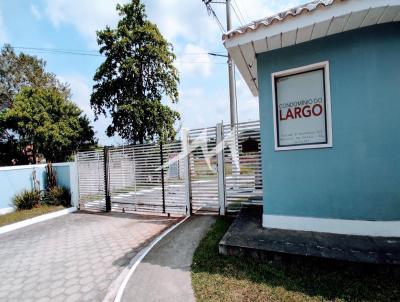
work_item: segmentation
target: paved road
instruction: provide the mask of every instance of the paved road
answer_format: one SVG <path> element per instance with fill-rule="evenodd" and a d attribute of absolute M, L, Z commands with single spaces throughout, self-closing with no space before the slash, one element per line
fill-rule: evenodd
<path fill-rule="evenodd" d="M 123 213 L 93 214 L 78 212 L 40 223 L 8 233 L 0 235 L 0 301 L 102 301 L 109 287 L 122 270 L 144 245 L 148 243 L 158 234 L 176 221 L 176 219 L 157 216 L 122 214 Z"/>
<path fill-rule="evenodd" d="M 195 298 L 191 284 L 191 276 L 190 269 L 193 254 L 198 244 L 215 220 L 215 216 L 202 216 L 198 215 L 190 218 L 170 233 L 155 246 L 139 265 L 129 280 L 122 298 L 123 302 L 143 301 L 150 302 L 156 301 L 163 302 L 168 301 L 181 302 L 194 302 Z"/>

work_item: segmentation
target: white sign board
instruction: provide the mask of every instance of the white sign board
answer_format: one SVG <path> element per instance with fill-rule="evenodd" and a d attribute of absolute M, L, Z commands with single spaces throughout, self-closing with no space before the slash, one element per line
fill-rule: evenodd
<path fill-rule="evenodd" d="M 274 103 L 275 139 L 275 150 L 287 150 L 312 148 L 331 147 L 331 132 L 330 109 L 329 92 L 327 80 L 327 63 L 305 67 L 273 74 Z"/>

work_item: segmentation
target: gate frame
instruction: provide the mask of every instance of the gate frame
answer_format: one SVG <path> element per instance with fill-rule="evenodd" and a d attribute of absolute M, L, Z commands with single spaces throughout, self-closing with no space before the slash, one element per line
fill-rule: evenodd
<path fill-rule="evenodd" d="M 218 185 L 218 189 L 219 211 L 219 215 L 225 216 L 226 212 L 226 197 L 225 190 L 226 192 L 225 179 L 225 172 L 224 147 L 224 143 L 223 122 L 216 124 L 216 147 L 217 163 Z"/>
<path fill-rule="evenodd" d="M 193 213 L 192 212 L 192 196 L 191 187 L 190 166 L 190 155 L 192 150 L 190 149 L 189 138 L 189 131 L 187 128 L 183 128 L 182 131 L 182 147 L 184 166 L 184 177 L 185 193 L 186 215 L 190 217 Z"/>
<path fill-rule="evenodd" d="M 111 204 L 110 186 L 109 181 L 110 181 L 109 168 L 109 149 L 106 145 L 103 149 L 104 154 L 103 158 L 104 162 L 104 174 L 105 198 L 106 207 L 105 210 L 106 212 L 110 212 L 112 207 Z"/>

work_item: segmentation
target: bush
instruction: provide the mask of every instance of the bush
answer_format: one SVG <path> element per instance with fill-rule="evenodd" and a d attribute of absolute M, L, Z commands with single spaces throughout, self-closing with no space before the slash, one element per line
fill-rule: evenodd
<path fill-rule="evenodd" d="M 20 193 L 15 195 L 13 198 L 13 203 L 16 209 L 19 210 L 31 209 L 40 205 L 40 192 L 39 192 L 35 190 L 25 190 Z"/>
<path fill-rule="evenodd" d="M 51 188 L 50 188 L 46 191 L 44 193 L 42 197 L 42 203 L 49 205 L 57 205 L 55 206 L 61 205 L 65 207 L 69 207 L 70 205 L 71 198 L 69 190 L 61 187 L 56 186 Z"/>

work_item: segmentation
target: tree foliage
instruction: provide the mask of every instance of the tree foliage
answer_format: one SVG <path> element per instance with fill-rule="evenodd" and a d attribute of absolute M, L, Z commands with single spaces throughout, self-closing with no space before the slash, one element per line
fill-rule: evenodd
<path fill-rule="evenodd" d="M 54 74 L 45 71 L 46 62 L 45 61 L 34 56 L 22 53 L 17 55 L 9 44 L 5 44 L 0 53 L 0 110 L 11 106 L 14 97 L 23 87 L 44 88 L 54 88 L 58 90 L 66 97 L 70 97 L 70 90 L 68 85 L 59 81 Z"/>
<path fill-rule="evenodd" d="M 140 143 L 158 138 L 162 140 L 173 139 L 176 134 L 173 123 L 180 118 L 180 114 L 162 103 L 163 95 L 167 96 L 173 103 L 178 102 L 178 93 L 177 84 L 179 80 L 178 73 L 173 64 L 175 57 L 172 46 L 161 34 L 156 25 L 147 20 L 144 5 L 138 0 L 133 0 L 125 5 L 117 5 L 117 9 L 121 18 L 116 28 L 107 27 L 103 30 L 97 32 L 97 41 L 100 46 L 100 52 L 106 56 L 105 60 L 96 71 L 94 78 L 95 83 L 91 99 L 91 105 L 95 112 L 95 116 L 111 114 L 112 122 L 107 129 L 107 135 L 111 136 L 117 133 L 123 138 L 133 143 Z"/>
<path fill-rule="evenodd" d="M 54 162 L 61 161 L 65 161 L 72 151 L 81 148 L 86 148 L 95 144 L 94 133 L 88 119 L 77 106 L 77 105 L 66 98 L 64 94 L 55 88 L 40 88 L 24 87 L 15 97 L 11 107 L 2 111 L 0 115 L 0 128 L 9 130 L 13 136 L 13 140 L 18 142 L 19 146 L 26 146 L 32 144 L 35 153 L 43 154 L 46 159 Z"/>
<path fill-rule="evenodd" d="M 64 161 L 76 148 L 85 148 L 96 143 L 93 130 L 87 117 L 81 114 L 81 110 L 69 100 L 71 95 L 68 84 L 60 82 L 55 74 L 45 71 L 46 62 L 39 58 L 24 53 L 16 54 L 13 48 L 9 45 L 4 45 L 0 53 L 0 164 L 4 165 L 28 163 L 27 152 L 27 146 L 31 146 L 36 154 L 39 153 L 45 156 L 47 160 L 58 161 Z"/>

